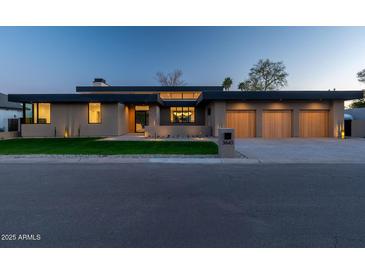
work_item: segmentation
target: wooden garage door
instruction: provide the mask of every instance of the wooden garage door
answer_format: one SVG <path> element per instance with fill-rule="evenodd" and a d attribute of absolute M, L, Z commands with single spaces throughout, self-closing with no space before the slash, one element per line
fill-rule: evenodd
<path fill-rule="evenodd" d="M 327 110 L 304 110 L 300 111 L 300 119 L 299 123 L 300 133 L 300 137 L 308 138 L 319 137 L 328 137 L 329 129 L 329 111 Z"/>
<path fill-rule="evenodd" d="M 229 128 L 234 128 L 235 130 L 235 137 L 238 138 L 252 138 L 256 136 L 256 114 L 254 110 L 252 111 L 227 111 L 226 114 L 226 126 Z"/>
<path fill-rule="evenodd" d="M 292 110 L 269 110 L 267 111 L 263 111 L 262 128 L 262 134 L 263 138 L 288 138 L 292 137 Z"/>

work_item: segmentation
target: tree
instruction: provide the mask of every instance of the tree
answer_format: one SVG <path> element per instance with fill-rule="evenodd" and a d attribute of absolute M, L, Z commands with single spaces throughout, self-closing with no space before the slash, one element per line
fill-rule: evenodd
<path fill-rule="evenodd" d="M 353 101 L 351 105 L 350 104 L 350 108 L 360 108 L 365 107 L 365 99 L 364 98 L 357 100 Z M 357 78 L 359 82 L 365 83 L 365 69 L 364 69 L 357 73 Z"/>
<path fill-rule="evenodd" d="M 238 88 L 239 89 L 242 91 L 246 91 L 250 90 L 251 84 L 252 83 L 248 80 L 245 80 L 247 81 L 241 82 L 239 83 Z"/>
<path fill-rule="evenodd" d="M 161 72 L 157 72 L 156 74 L 156 78 L 159 83 L 163 86 L 183 86 L 186 84 L 184 80 L 181 79 L 183 74 L 181 70 L 180 70 L 177 69 L 172 72 L 167 74 L 167 75 Z"/>
<path fill-rule="evenodd" d="M 224 89 L 227 91 L 229 91 L 230 88 L 233 82 L 233 81 L 230 77 L 226 77 L 223 82 L 222 84 Z"/>
<path fill-rule="evenodd" d="M 363 70 L 357 73 L 357 77 L 359 82 L 365 83 L 365 69 L 363 69 Z"/>
<path fill-rule="evenodd" d="M 254 65 L 250 70 L 249 74 L 249 78 L 242 83 L 246 83 L 243 85 L 244 89 L 242 90 L 257 91 L 265 91 L 278 90 L 283 87 L 287 86 L 287 81 L 288 73 L 286 72 L 286 68 L 283 62 L 273 62 L 268 59 L 260 59 L 257 64 Z"/>

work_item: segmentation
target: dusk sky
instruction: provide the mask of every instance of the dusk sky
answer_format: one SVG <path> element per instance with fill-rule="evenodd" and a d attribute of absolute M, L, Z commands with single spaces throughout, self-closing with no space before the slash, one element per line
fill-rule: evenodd
<path fill-rule="evenodd" d="M 251 66 L 261 58 L 268 58 L 274 61 L 283 61 L 289 74 L 287 90 L 326 90 L 336 88 L 337 90 L 364 89 L 365 85 L 358 82 L 355 74 L 365 67 L 365 27 L 220 27 L 42 27 L 0 27 L 0 93 L 40 93 L 75 92 L 75 85 L 90 85 L 94 77 L 103 77 L 112 85 L 159 85 L 155 78 L 156 71 L 167 72 L 180 68 L 188 85 L 220 85 L 225 76 L 233 77 L 235 91 L 238 83 L 246 78 Z"/>

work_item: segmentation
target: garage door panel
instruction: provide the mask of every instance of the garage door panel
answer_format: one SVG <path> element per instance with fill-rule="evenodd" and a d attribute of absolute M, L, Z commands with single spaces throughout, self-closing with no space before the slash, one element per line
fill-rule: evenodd
<path fill-rule="evenodd" d="M 273 111 L 269 111 L 263 111 L 262 128 L 262 134 L 263 138 L 288 138 L 292 137 L 292 110 L 277 110 Z"/>
<path fill-rule="evenodd" d="M 253 111 L 227 111 L 226 114 L 226 123 L 227 127 L 236 129 L 235 130 L 235 137 L 238 138 L 252 138 L 256 136 L 256 113 L 253 109 Z"/>
<path fill-rule="evenodd" d="M 329 137 L 329 110 L 301 110 L 300 113 L 299 125 L 300 133 L 300 137 L 306 138 Z"/>

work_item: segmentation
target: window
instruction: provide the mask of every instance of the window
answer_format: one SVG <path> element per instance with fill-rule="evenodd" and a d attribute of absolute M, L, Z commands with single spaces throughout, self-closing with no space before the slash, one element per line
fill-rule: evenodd
<path fill-rule="evenodd" d="M 170 110 L 170 119 L 171 123 L 194 123 L 195 121 L 195 108 L 193 107 L 171 107 Z"/>
<path fill-rule="evenodd" d="M 135 106 L 135 111 L 148 111 L 149 110 L 149 106 L 147 105 L 143 106 L 145 105 L 140 105 L 142 106 Z"/>
<path fill-rule="evenodd" d="M 24 104 L 24 123 L 29 124 L 50 124 L 51 122 L 51 104 L 49 103 L 35 103 L 31 104 Z"/>
<path fill-rule="evenodd" d="M 47 124 L 51 123 L 50 116 L 50 104 L 48 103 L 39 103 L 38 106 L 38 121 L 36 121 L 40 124 Z"/>
<path fill-rule="evenodd" d="M 91 124 L 97 124 L 101 123 L 101 103 L 89 103 L 89 109 L 88 122 Z"/>
<path fill-rule="evenodd" d="M 160 94 L 160 98 L 164 100 L 195 100 L 199 97 L 200 93 L 201 92 L 161 92 Z"/>
<path fill-rule="evenodd" d="M 23 105 L 24 117 L 24 123 L 27 124 L 32 124 L 33 122 L 33 106 L 34 105 L 30 104 L 27 103 Z"/>

